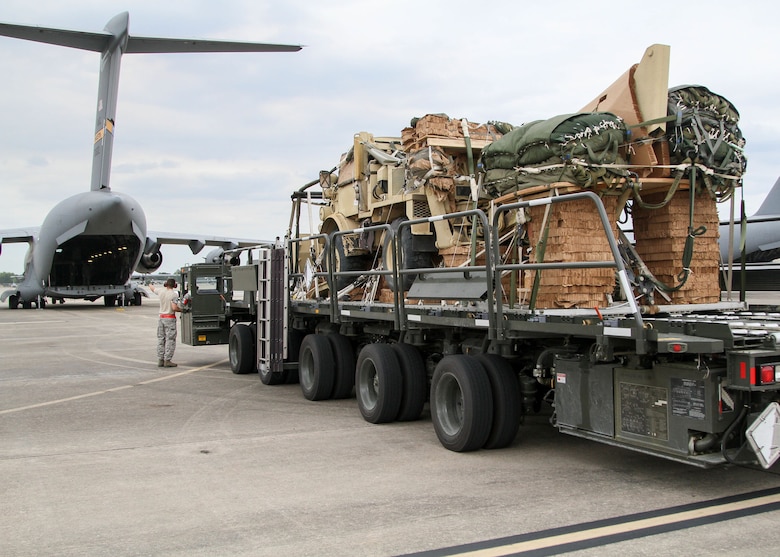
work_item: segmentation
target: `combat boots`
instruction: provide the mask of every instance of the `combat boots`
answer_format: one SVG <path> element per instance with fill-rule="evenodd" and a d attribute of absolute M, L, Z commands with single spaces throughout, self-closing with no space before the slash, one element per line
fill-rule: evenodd
<path fill-rule="evenodd" d="M 158 367 L 164 367 L 164 361 L 163 359 L 159 359 L 158 362 Z"/>
<path fill-rule="evenodd" d="M 177 364 L 173 362 L 170 360 L 165 360 L 163 366 L 164 367 L 177 367 Z"/>

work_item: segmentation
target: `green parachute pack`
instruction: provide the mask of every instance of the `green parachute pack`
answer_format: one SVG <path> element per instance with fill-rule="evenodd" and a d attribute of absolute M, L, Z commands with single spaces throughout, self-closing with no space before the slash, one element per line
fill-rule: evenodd
<path fill-rule="evenodd" d="M 624 164 L 619 148 L 625 142 L 626 128 L 619 116 L 606 112 L 594 112 L 560 115 L 549 119 L 530 122 L 515 128 L 499 139 L 483 148 L 481 162 L 485 175 L 483 182 L 484 191 L 494 197 L 533 186 L 563 181 L 589 187 L 600 181 L 607 181 L 625 174 L 622 170 L 600 166 L 588 167 L 589 164 L 603 165 Z"/>
<path fill-rule="evenodd" d="M 666 137 L 669 144 L 671 164 L 700 164 L 710 170 L 702 175 L 708 188 L 714 194 L 719 191 L 732 189 L 745 172 L 747 163 L 744 153 L 745 140 L 738 125 L 739 113 L 732 103 L 725 98 L 700 85 L 685 85 L 670 89 L 668 97 L 668 113 L 670 122 L 667 126 Z"/>

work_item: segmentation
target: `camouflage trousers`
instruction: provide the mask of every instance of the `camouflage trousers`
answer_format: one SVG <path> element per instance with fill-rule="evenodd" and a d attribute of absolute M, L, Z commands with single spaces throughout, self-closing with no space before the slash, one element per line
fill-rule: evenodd
<path fill-rule="evenodd" d="M 172 359 L 176 347 L 177 329 L 175 318 L 160 318 L 158 322 L 157 336 L 158 338 L 157 352 L 158 360 L 164 360 L 168 361 Z"/>

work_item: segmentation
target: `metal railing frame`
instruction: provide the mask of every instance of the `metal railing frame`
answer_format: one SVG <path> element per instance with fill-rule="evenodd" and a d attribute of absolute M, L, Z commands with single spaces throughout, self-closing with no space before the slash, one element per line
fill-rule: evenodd
<path fill-rule="evenodd" d="M 513 203 L 496 207 L 491 224 L 483 210 L 475 209 L 400 222 L 396 231 L 390 224 L 379 224 L 347 230 L 288 239 L 289 244 L 323 240 L 328 271 L 314 272 L 315 281 L 324 276 L 327 280 L 332 323 L 341 323 L 338 293 L 335 289 L 336 279 L 343 276 L 356 277 L 363 275 L 392 276 L 396 285 L 400 285 L 403 277 L 410 274 L 428 274 L 460 272 L 484 272 L 487 292 L 488 336 L 490 340 L 505 340 L 504 316 L 505 312 L 500 280 L 495 279 L 505 271 L 543 270 L 562 269 L 612 268 L 616 270 L 620 286 L 625 296 L 637 330 L 636 342 L 640 353 L 644 353 L 644 323 L 630 284 L 625 266 L 606 211 L 598 195 L 589 191 Z M 501 263 L 499 239 L 499 221 L 502 214 L 519 209 L 575 201 L 580 199 L 590 200 L 595 206 L 611 252 L 613 260 L 573 262 Z M 445 267 L 403 269 L 403 250 L 399 239 L 404 228 L 425 223 L 465 218 L 478 219 L 483 226 L 485 246 L 485 264 L 459 267 Z M 382 230 L 384 249 L 393 249 L 396 264 L 391 269 L 344 271 L 336 270 L 336 260 L 335 247 L 337 238 L 342 236 Z M 397 288 L 393 290 L 394 322 L 396 330 L 408 331 L 407 313 L 402 290 Z M 305 276 L 301 272 L 289 274 L 292 278 Z"/>

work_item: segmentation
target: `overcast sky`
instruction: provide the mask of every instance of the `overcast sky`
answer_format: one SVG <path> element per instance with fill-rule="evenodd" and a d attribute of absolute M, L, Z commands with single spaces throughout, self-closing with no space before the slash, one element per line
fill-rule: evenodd
<path fill-rule="evenodd" d="M 476 122 L 498 120 L 518 124 L 578 110 L 638 60 L 648 45 L 660 43 L 671 45 L 670 85 L 701 84 L 731 100 L 739 111 L 749 161 L 743 189 L 748 215 L 755 211 L 780 174 L 780 89 L 778 4 L 760 1 L 559 1 L 551 2 L 432 0 L 369 2 L 362 0 L 230 0 L 134 1 L 94 0 L 2 0 L 0 21 L 99 32 L 116 13 L 130 11 L 130 35 L 238 40 L 306 45 L 299 53 L 125 55 L 122 61 L 111 188 L 133 196 L 145 210 L 149 230 L 267 239 L 283 234 L 289 220 L 289 193 L 336 165 L 358 131 L 397 136 L 413 117 L 435 112 Z M 99 54 L 0 37 L 0 195 L 0 229 L 40 225 L 48 211 L 62 199 L 89 189 Z M 203 260 L 183 247 L 165 247 L 163 271 Z M 21 272 L 26 245 L 3 245 L 0 271 Z"/>

